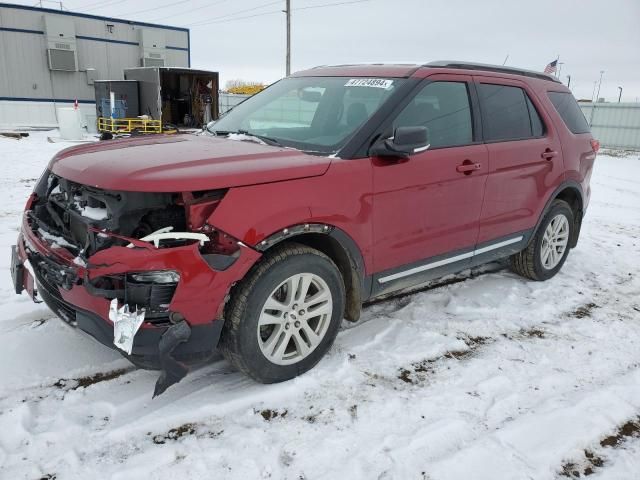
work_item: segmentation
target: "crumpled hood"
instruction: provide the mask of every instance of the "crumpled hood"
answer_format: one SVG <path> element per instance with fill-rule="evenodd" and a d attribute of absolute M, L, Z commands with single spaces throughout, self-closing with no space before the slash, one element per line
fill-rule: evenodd
<path fill-rule="evenodd" d="M 78 183 L 108 190 L 162 192 L 173 192 L 207 190 L 288 180 L 323 175 L 331 163 L 331 158 L 305 154 L 296 150 L 269 146 L 247 141 L 238 141 L 204 135 L 150 135 L 131 139 L 106 141 L 68 148 L 58 153 L 51 161 L 49 167 L 54 174 Z"/>

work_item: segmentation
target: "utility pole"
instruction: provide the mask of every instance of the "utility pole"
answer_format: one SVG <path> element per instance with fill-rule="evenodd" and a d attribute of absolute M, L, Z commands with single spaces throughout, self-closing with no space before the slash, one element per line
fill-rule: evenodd
<path fill-rule="evenodd" d="M 602 78 L 604 71 L 600 71 L 600 77 L 598 85 L 598 88 L 596 96 L 596 103 L 598 102 L 599 98 L 600 89 L 602 80 Z"/>
<path fill-rule="evenodd" d="M 286 8 L 285 12 L 286 16 L 286 77 L 290 76 L 291 70 L 291 4 L 291 0 L 286 0 Z"/>
<path fill-rule="evenodd" d="M 619 91 L 618 103 L 620 103 L 621 99 L 622 90 L 623 90 L 621 86 L 618 87 Z"/>

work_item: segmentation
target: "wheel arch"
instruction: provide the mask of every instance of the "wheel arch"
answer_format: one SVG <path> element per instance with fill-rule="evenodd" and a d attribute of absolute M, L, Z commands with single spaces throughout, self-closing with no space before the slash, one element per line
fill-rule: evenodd
<path fill-rule="evenodd" d="M 575 181 L 567 180 L 557 187 L 550 197 L 540 215 L 537 223 L 533 231 L 536 232 L 548 211 L 555 200 L 562 200 L 568 203 L 572 210 L 574 215 L 573 233 L 569 244 L 570 248 L 574 248 L 577 244 L 583 218 L 584 214 L 584 197 L 581 185 Z"/>
<path fill-rule="evenodd" d="M 275 246 L 285 242 L 293 242 L 305 245 L 320 251 L 332 259 L 337 266 L 345 284 L 346 299 L 345 308 L 345 317 L 351 321 L 357 321 L 360 316 L 362 303 L 367 300 L 370 294 L 371 284 L 370 278 L 366 275 L 363 255 L 354 240 L 345 232 L 337 227 L 326 224 L 308 223 L 285 228 L 267 237 L 254 248 L 265 253 Z"/>

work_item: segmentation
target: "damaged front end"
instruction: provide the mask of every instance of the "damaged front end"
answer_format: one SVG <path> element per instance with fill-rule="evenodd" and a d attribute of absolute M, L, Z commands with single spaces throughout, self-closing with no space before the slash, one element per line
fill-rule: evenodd
<path fill-rule="evenodd" d="M 74 183 L 46 171 L 28 202 L 12 268 L 17 293 L 25 288 L 36 301 L 39 297 L 66 322 L 82 329 L 104 344 L 117 349 L 139 367 L 163 369 L 155 394 L 159 394 L 186 374 L 187 365 L 207 360 L 215 351 L 222 327 L 221 315 L 230 287 L 242 278 L 260 254 L 206 222 L 225 194 L 224 190 L 178 193 L 160 193 L 108 191 Z"/>

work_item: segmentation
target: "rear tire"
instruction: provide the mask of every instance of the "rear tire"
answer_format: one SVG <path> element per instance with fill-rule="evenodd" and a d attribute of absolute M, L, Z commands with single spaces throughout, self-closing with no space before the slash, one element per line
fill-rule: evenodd
<path fill-rule="evenodd" d="M 278 247 L 267 253 L 261 261 L 234 290 L 225 311 L 225 322 L 220 343 L 220 351 L 235 367 L 261 383 L 274 383 L 289 380 L 307 371 L 316 365 L 332 345 L 344 315 L 345 301 L 345 289 L 343 280 L 335 263 L 326 255 L 316 250 L 299 244 L 290 243 Z"/>
<path fill-rule="evenodd" d="M 538 281 L 543 281 L 552 277 L 561 269 L 569 253 L 574 226 L 574 214 L 568 203 L 562 200 L 554 200 L 526 249 L 516 254 L 511 257 L 511 264 L 513 271 L 527 278 Z"/>

